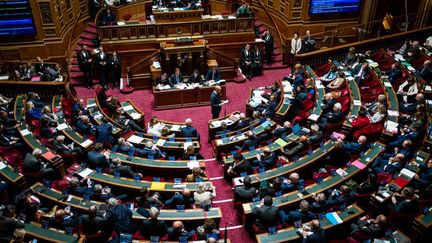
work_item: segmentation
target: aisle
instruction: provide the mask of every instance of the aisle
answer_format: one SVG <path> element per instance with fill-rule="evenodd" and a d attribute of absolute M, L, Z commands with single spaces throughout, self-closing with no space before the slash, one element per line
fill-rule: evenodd
<path fill-rule="evenodd" d="M 198 130 L 201 135 L 201 148 L 200 152 L 206 160 L 206 171 L 215 187 L 217 196 L 214 200 L 213 205 L 221 208 L 223 217 L 220 224 L 222 234 L 227 226 L 228 238 L 233 242 L 243 242 L 241 243 L 256 242 L 241 225 L 237 211 L 234 207 L 232 200 L 232 185 L 223 179 L 223 168 L 214 158 L 213 152 L 211 146 L 207 143 L 208 139 L 208 122 L 211 118 L 211 112 L 209 106 L 187 108 L 157 111 L 153 110 L 154 100 L 152 90 L 148 90 L 136 91 L 131 94 L 122 94 L 117 90 L 109 90 L 106 94 L 116 96 L 121 102 L 129 99 L 133 101 L 135 105 L 145 113 L 145 121 L 147 122 L 151 117 L 156 115 L 159 119 L 177 122 L 183 121 L 187 118 L 193 119 L 193 124 Z M 274 81 L 288 74 L 288 70 L 265 70 L 262 76 L 255 78 L 251 81 L 247 81 L 244 83 L 227 83 L 227 97 L 230 101 L 226 106 L 226 114 L 236 111 L 244 112 L 246 103 L 250 94 L 250 90 L 257 87 L 270 85 Z M 95 91 L 87 89 L 83 87 L 75 87 L 80 98 L 85 98 L 95 97 Z M 223 109 L 221 115 L 225 114 Z"/>

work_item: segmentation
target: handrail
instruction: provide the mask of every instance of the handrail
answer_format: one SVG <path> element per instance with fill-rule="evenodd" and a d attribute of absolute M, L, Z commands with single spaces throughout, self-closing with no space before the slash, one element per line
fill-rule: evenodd
<path fill-rule="evenodd" d="M 97 27 L 98 23 L 98 21 L 100 14 L 101 16 L 102 11 L 105 11 L 108 6 L 105 6 L 101 8 L 97 13 L 94 19 L 94 23 Z"/>
<path fill-rule="evenodd" d="M 275 22 L 272 15 L 269 12 L 266 5 L 260 0 L 257 0 L 257 1 L 261 6 L 264 10 L 271 21 L 273 25 L 276 29 L 279 39 L 282 49 L 286 48 L 285 47 L 285 42 L 284 42 L 280 31 L 278 26 Z"/>
<path fill-rule="evenodd" d="M 73 34 L 75 31 L 77 27 L 78 19 L 79 21 L 81 16 L 82 12 L 80 7 L 79 12 L 74 22 L 74 25 L 69 37 L 68 46 L 65 54 L 66 58 L 67 70 L 68 76 L 66 80 L 66 82 L 68 82 L 70 81 L 71 73 L 71 60 L 70 62 L 72 55 L 71 48 Z M 68 92 L 70 92 L 69 90 Z"/>
<path fill-rule="evenodd" d="M 152 54 L 148 55 L 148 56 L 132 66 L 131 68 L 130 66 L 130 70 L 132 73 L 133 75 L 134 71 L 135 71 L 143 67 L 144 67 L 145 63 L 152 59 L 153 58 L 160 53 L 160 50 L 155 50 Z M 131 76 L 130 78 L 132 78 Z"/>
<path fill-rule="evenodd" d="M 232 62 L 234 68 L 235 62 L 236 64 L 235 58 L 231 58 L 226 56 L 226 54 L 225 54 L 220 51 L 214 49 L 208 48 L 209 51 L 212 52 L 218 56 L 219 56 L 220 59 L 227 61 Z"/>

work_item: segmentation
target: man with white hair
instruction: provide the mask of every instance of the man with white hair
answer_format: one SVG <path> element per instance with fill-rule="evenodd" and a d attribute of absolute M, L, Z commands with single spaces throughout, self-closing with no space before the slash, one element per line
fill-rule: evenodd
<path fill-rule="evenodd" d="M 159 209 L 155 207 L 151 207 L 149 211 L 150 217 L 142 222 L 142 223 L 139 230 L 142 236 L 149 239 L 152 236 L 157 236 L 161 237 L 165 235 L 166 235 L 168 227 L 165 221 L 161 220 L 158 220 L 159 214 L 160 214 L 160 210 Z"/>
<path fill-rule="evenodd" d="M 182 128 L 181 129 L 180 137 L 198 137 L 199 140 L 199 134 L 196 129 L 197 128 L 192 127 L 192 120 L 191 118 L 187 118 L 185 121 L 186 126 Z"/>
<path fill-rule="evenodd" d="M 425 60 L 423 64 L 423 67 L 418 69 L 415 74 L 416 76 L 420 77 L 424 80 L 425 80 L 427 84 L 431 84 L 430 83 L 432 80 L 432 62 L 429 60 Z"/>
<path fill-rule="evenodd" d="M 26 173 L 37 173 L 39 172 L 43 174 L 44 178 L 46 178 L 49 176 L 53 176 L 54 172 L 53 168 L 48 167 L 48 164 L 42 161 L 42 150 L 35 148 L 32 153 L 27 153 L 25 156 L 24 161 L 23 172 Z"/>
<path fill-rule="evenodd" d="M 118 235 L 122 233 L 126 233 L 131 234 L 135 233 L 136 229 L 136 226 L 132 218 L 132 212 L 127 206 L 123 204 L 119 204 L 119 201 L 115 198 L 108 198 L 108 207 L 106 214 L 104 218 L 105 226 L 108 227 L 106 232 L 110 232 L 110 230 L 115 230 Z"/>
<path fill-rule="evenodd" d="M 292 130 L 291 127 L 291 123 L 289 121 L 285 121 L 283 124 L 283 126 L 278 125 L 276 129 L 274 130 L 273 135 L 278 138 L 286 137 L 287 135 L 291 134 Z"/>
<path fill-rule="evenodd" d="M 328 126 L 329 125 L 334 125 L 341 122 L 342 121 L 344 116 L 342 112 L 341 111 L 342 107 L 340 103 L 336 103 L 333 107 L 332 111 L 329 112 L 320 117 L 318 124 L 319 127 L 324 128 Z"/>
<path fill-rule="evenodd" d="M 317 124 L 313 124 L 312 123 L 310 131 L 311 130 L 310 134 L 308 138 L 308 143 L 311 145 L 317 144 L 317 143 L 321 142 L 323 138 L 323 134 L 318 125 Z"/>
<path fill-rule="evenodd" d="M 332 111 L 334 104 L 338 103 L 337 102 L 334 98 L 331 92 L 324 94 L 324 100 L 322 109 L 322 113 L 324 114 L 329 112 Z"/>
<path fill-rule="evenodd" d="M 243 113 L 241 113 L 240 112 L 239 117 L 240 118 L 233 130 L 239 130 L 246 127 L 250 125 L 250 119 L 246 117 L 247 116 Z"/>
<path fill-rule="evenodd" d="M 143 157 L 153 156 L 155 159 L 159 158 L 164 157 L 164 155 L 159 148 L 156 147 L 152 141 L 148 141 L 145 148 L 139 151 L 139 155 Z"/>

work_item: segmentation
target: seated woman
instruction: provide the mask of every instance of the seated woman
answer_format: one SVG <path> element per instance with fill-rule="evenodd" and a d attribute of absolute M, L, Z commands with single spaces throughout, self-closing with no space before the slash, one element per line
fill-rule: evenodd
<path fill-rule="evenodd" d="M 198 70 L 196 68 L 191 75 L 189 77 L 187 81 L 187 83 L 194 84 L 196 83 L 199 84 L 202 82 L 201 76 Z"/>
<path fill-rule="evenodd" d="M 378 108 L 378 112 L 376 112 L 373 116 L 369 116 L 369 119 L 371 124 L 378 123 L 382 122 L 384 119 L 387 113 L 387 109 L 384 105 L 380 105 Z"/>
<path fill-rule="evenodd" d="M 26 104 L 26 114 L 29 118 L 37 120 L 40 120 L 42 117 L 42 111 L 38 109 L 36 109 L 33 102 L 32 101 L 28 101 Z"/>
<path fill-rule="evenodd" d="M 164 126 L 165 128 L 165 124 L 159 122 L 156 116 L 153 116 L 150 120 L 148 124 L 147 133 L 148 133 L 154 136 L 161 136 L 161 131 Z"/>
<path fill-rule="evenodd" d="M 161 136 L 169 138 L 173 138 L 175 137 L 175 133 L 173 133 L 167 128 L 169 127 L 164 126 L 161 130 Z"/>
<path fill-rule="evenodd" d="M 336 79 L 335 79 L 327 85 L 326 89 L 333 91 L 337 90 L 343 87 L 346 83 L 345 74 L 343 72 L 339 72 Z"/>
<path fill-rule="evenodd" d="M 198 226 L 197 230 L 198 236 L 198 240 L 207 240 L 209 236 L 208 235 L 208 234 L 212 234 L 219 235 L 220 233 L 219 228 L 215 221 L 213 219 L 209 218 L 207 219 L 205 219 L 204 223 L 202 226 Z M 207 242 L 209 242 L 208 240 Z"/>
<path fill-rule="evenodd" d="M 101 107 L 101 109 L 108 109 L 109 113 L 110 114 L 106 114 L 109 116 L 114 113 L 117 109 L 117 98 L 116 98 L 112 96 L 107 96 L 107 95 L 104 88 L 102 86 L 98 85 L 97 85 L 96 89 L 96 93 L 98 101 Z"/>
<path fill-rule="evenodd" d="M 195 160 L 200 160 L 204 159 L 202 155 L 198 153 L 195 152 L 193 145 L 189 145 L 185 151 L 184 152 L 182 158 L 184 160 L 191 160 L 191 157 L 195 157 L 197 159 Z"/>
<path fill-rule="evenodd" d="M 194 167 L 192 170 L 192 174 L 187 175 L 186 179 L 184 180 L 187 182 L 196 182 L 198 180 L 204 181 L 208 181 L 209 179 L 206 173 L 199 167 Z"/>
<path fill-rule="evenodd" d="M 280 97 L 282 93 L 282 89 L 279 86 L 277 81 L 274 81 L 271 86 L 267 86 L 263 88 L 268 89 L 270 89 L 269 92 L 265 91 L 262 95 L 263 98 L 270 99 L 271 94 L 272 95 L 276 98 L 274 99 L 280 100 Z"/>
<path fill-rule="evenodd" d="M 298 86 L 301 85 L 303 85 L 305 72 L 303 66 L 299 63 L 297 63 L 294 67 L 294 72 L 288 76 L 287 76 L 282 79 L 290 81 L 290 84 L 291 82 L 294 89 Z"/>
<path fill-rule="evenodd" d="M 127 118 L 124 111 L 121 107 L 114 112 L 112 119 L 115 123 L 120 124 L 124 127 L 122 129 L 125 131 L 131 130 L 143 133 L 146 133 L 146 130 L 139 125 L 138 124 L 135 120 Z"/>
<path fill-rule="evenodd" d="M 415 97 L 419 92 L 418 86 L 416 82 L 416 79 L 412 76 L 408 76 L 407 80 L 399 86 L 399 88 L 397 94 L 398 100 L 407 103 L 411 103 L 415 101 Z"/>

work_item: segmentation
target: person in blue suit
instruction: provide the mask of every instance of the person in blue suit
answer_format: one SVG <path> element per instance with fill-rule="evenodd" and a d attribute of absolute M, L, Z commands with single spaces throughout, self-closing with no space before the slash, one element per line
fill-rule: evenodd
<path fill-rule="evenodd" d="M 80 134 L 86 136 L 94 133 L 94 129 L 93 125 L 90 121 L 88 116 L 84 115 L 83 115 L 78 118 L 80 118 L 77 122 L 76 127 L 76 131 Z"/>
<path fill-rule="evenodd" d="M 112 136 L 111 134 L 113 129 L 111 124 L 109 124 L 107 119 L 104 116 L 102 119 L 102 124 L 95 126 L 95 140 L 96 142 L 105 143 L 111 143 L 112 141 Z"/>
<path fill-rule="evenodd" d="M 391 65 L 391 69 L 390 69 L 385 72 L 386 76 L 388 76 L 389 81 L 393 84 L 395 80 L 396 80 L 401 77 L 402 77 L 402 74 L 399 63 L 397 62 L 396 62 Z"/>
<path fill-rule="evenodd" d="M 213 80 L 217 82 L 218 81 L 221 79 L 221 74 L 219 68 L 218 70 L 218 66 L 214 66 L 209 70 L 208 71 L 206 75 L 206 81 Z"/>
<path fill-rule="evenodd" d="M 272 119 L 274 117 L 278 103 L 273 95 L 271 95 L 270 98 L 269 103 L 267 107 L 264 112 L 264 115 L 268 118 Z"/>
<path fill-rule="evenodd" d="M 309 209 L 309 203 L 305 200 L 300 201 L 300 206 L 298 210 L 290 211 L 286 213 L 285 211 L 281 210 L 279 212 L 280 219 L 282 224 L 286 222 L 293 222 L 301 220 L 303 222 L 308 222 L 316 218 L 315 214 Z"/>
<path fill-rule="evenodd" d="M 42 117 L 42 111 L 41 109 L 37 109 L 32 101 L 28 101 L 26 104 L 26 108 L 27 114 L 28 117 L 33 119 L 40 120 Z"/>
<path fill-rule="evenodd" d="M 181 194 L 177 192 L 173 195 L 170 199 L 166 200 L 164 205 L 170 208 L 175 208 L 179 205 L 184 205 L 186 209 L 191 207 L 193 205 L 194 201 L 193 197 L 191 195 L 190 189 L 186 188 L 184 188 Z"/>
<path fill-rule="evenodd" d="M 221 105 L 222 107 L 223 103 L 221 99 L 221 94 L 222 88 L 219 86 L 215 86 L 215 88 L 210 97 L 211 103 L 211 107 L 212 119 L 214 119 L 218 118 L 221 110 Z"/>
<path fill-rule="evenodd" d="M 254 160 L 253 163 L 254 165 L 258 165 L 260 168 L 264 168 L 268 169 L 275 165 L 276 161 L 278 158 L 278 156 L 267 147 L 263 149 L 263 153 L 262 155 L 260 154 L 257 155 L 257 160 Z"/>
<path fill-rule="evenodd" d="M 242 147 L 241 148 L 242 151 L 249 150 L 251 146 L 256 147 L 259 145 L 260 140 L 257 138 L 253 132 L 250 131 L 246 133 L 246 135 L 247 139 L 244 142 Z"/>
<path fill-rule="evenodd" d="M 196 128 L 192 127 L 192 119 L 188 118 L 185 121 L 186 127 L 181 128 L 180 138 L 181 137 L 197 137 L 199 140 L 199 134 Z"/>
<path fill-rule="evenodd" d="M 107 152 L 101 153 L 103 149 L 103 144 L 99 143 L 95 143 L 94 149 L 87 154 L 87 158 L 89 163 L 92 167 L 98 167 L 107 168 L 109 165 L 109 152 Z"/>
<path fill-rule="evenodd" d="M 170 77 L 169 82 L 170 85 L 173 86 L 180 84 L 183 82 L 183 77 L 181 73 L 180 74 L 180 70 L 181 69 L 177 68 L 175 69 L 175 73 Z"/>
<path fill-rule="evenodd" d="M 421 129 L 417 126 L 412 126 L 412 130 L 404 134 L 399 134 L 394 141 L 390 142 L 387 146 L 387 150 L 390 150 L 401 145 L 405 140 L 418 141 L 420 138 L 420 134 L 421 136 L 419 129 Z"/>

